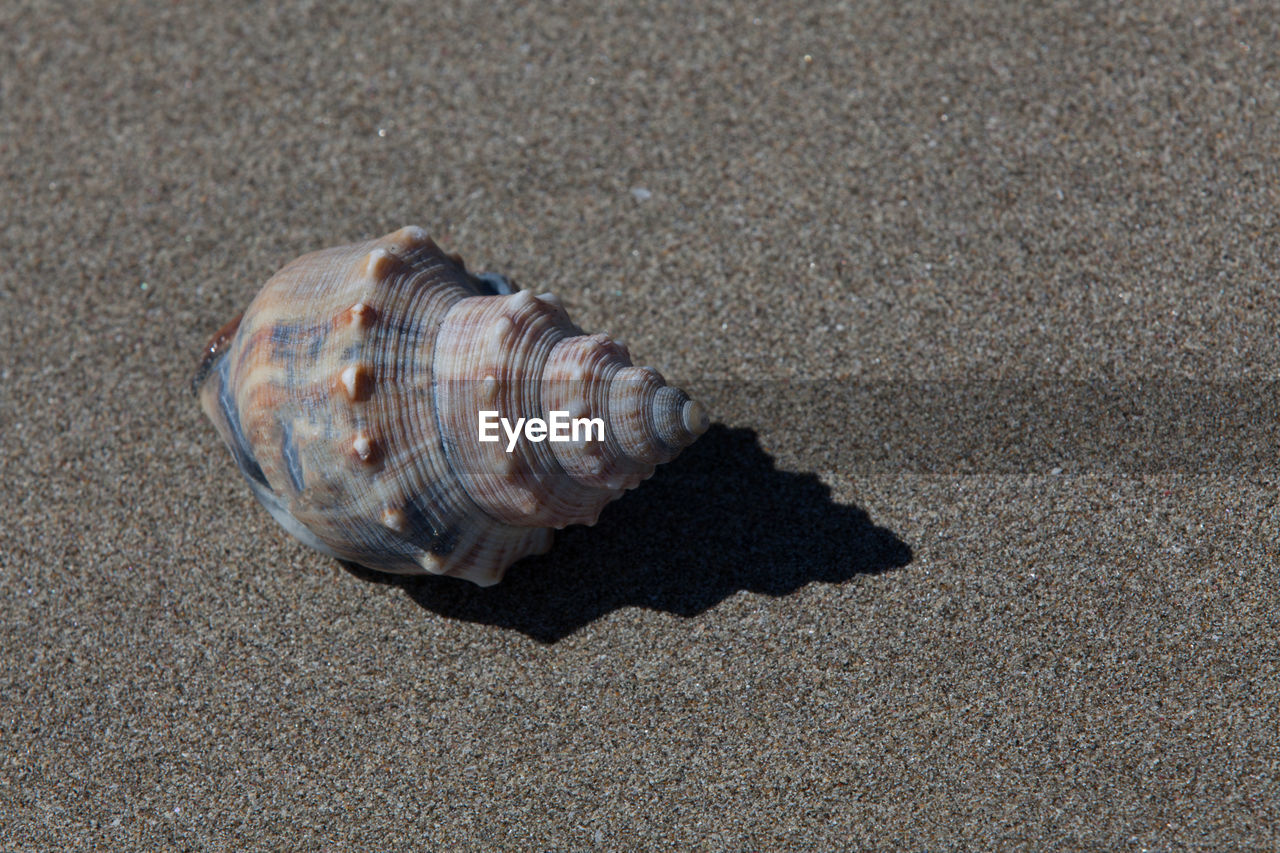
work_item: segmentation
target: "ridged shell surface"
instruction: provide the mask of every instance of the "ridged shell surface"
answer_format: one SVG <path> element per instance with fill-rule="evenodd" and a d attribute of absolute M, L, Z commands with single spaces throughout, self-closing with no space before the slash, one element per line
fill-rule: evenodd
<path fill-rule="evenodd" d="M 513 561 L 550 548 L 553 528 L 594 523 L 604 505 L 641 482 L 707 429 L 702 408 L 651 369 L 632 366 L 626 348 L 603 335 L 586 335 L 570 321 L 554 296 L 513 291 L 502 277 L 470 275 L 458 257 L 446 254 L 419 228 L 407 227 L 374 241 L 305 254 L 271 278 L 239 319 L 231 322 L 212 340 L 193 384 L 202 404 L 260 501 L 288 531 L 319 551 L 384 572 L 454 574 L 485 586 L 497 582 Z M 496 429 L 498 441 L 480 441 L 482 411 L 494 422 L 552 418 L 553 411 L 604 426 L 577 432 L 575 440 L 535 440 Z"/>

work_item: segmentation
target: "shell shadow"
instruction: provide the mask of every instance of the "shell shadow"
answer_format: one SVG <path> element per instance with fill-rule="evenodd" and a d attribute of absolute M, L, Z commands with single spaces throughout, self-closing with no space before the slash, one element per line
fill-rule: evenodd
<path fill-rule="evenodd" d="M 890 531 L 873 524 L 863 509 L 831 502 L 829 489 L 814 474 L 779 471 L 760 445 L 755 431 L 714 424 L 703 437 L 636 490 L 608 507 L 595 527 L 575 527 L 560 531 L 550 553 L 517 562 L 497 586 L 483 589 L 455 578 L 381 575 L 344 562 L 345 568 L 363 579 L 397 585 L 421 607 L 447 617 L 515 629 L 542 643 L 555 643 L 603 615 L 633 605 L 693 617 L 742 589 L 781 597 L 815 581 L 835 583 L 908 565 L 913 557 L 911 548 Z"/>

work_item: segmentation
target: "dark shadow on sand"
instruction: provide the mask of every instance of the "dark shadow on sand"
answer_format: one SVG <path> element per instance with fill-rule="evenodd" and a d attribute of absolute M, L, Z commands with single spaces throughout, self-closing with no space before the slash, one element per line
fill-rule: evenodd
<path fill-rule="evenodd" d="M 875 526 L 861 508 L 832 503 L 829 489 L 814 474 L 779 471 L 761 448 L 754 431 L 715 425 L 675 461 L 659 468 L 653 478 L 606 509 L 596 527 L 574 527 L 558 532 L 551 553 L 517 562 L 499 585 L 485 589 L 453 578 L 387 576 L 343 564 L 362 579 L 399 585 L 418 604 L 443 616 L 516 629 L 540 642 L 554 643 L 601 616 L 622 607 L 637 606 L 693 617 L 742 589 L 782 597 L 811 582 L 841 583 L 861 574 L 874 574 L 909 564 L 912 549 L 886 528 Z"/>

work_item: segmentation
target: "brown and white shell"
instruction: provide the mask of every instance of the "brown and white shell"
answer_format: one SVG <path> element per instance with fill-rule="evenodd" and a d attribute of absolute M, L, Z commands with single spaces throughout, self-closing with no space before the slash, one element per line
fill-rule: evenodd
<path fill-rule="evenodd" d="M 518 292 L 501 276 L 469 274 L 458 257 L 443 253 L 421 228 L 407 227 L 374 241 L 319 251 L 298 258 L 272 277 L 246 310 L 212 339 L 192 387 L 261 503 L 297 538 L 326 554 L 385 572 L 447 574 L 485 585 L 496 583 L 515 560 L 550 549 L 553 528 L 595 523 L 603 506 L 653 474 L 655 465 L 670 460 L 708 427 L 704 410 L 650 368 L 632 366 L 626 347 L 602 334 L 586 335 L 570 321 L 555 296 Z M 479 421 L 483 410 L 516 425 L 518 417 L 549 420 L 552 412 L 602 420 L 605 434 L 583 430 L 571 441 L 529 440 L 527 432 L 512 447 L 504 430 L 497 429 L 498 441 L 480 441 Z"/>

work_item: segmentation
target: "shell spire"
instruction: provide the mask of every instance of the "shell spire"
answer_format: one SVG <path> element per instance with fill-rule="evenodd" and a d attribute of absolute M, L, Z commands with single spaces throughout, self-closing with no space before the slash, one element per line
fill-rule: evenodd
<path fill-rule="evenodd" d="M 325 553 L 386 572 L 452 574 L 486 585 L 498 582 L 511 562 L 551 547 L 551 529 L 577 523 L 593 524 L 606 504 L 651 475 L 707 429 L 704 409 L 651 368 L 633 366 L 626 347 L 604 335 L 587 335 L 572 323 L 554 295 L 519 291 L 498 274 L 471 275 L 457 256 L 443 253 L 422 229 L 409 227 L 374 241 L 307 254 L 275 274 L 244 313 L 215 336 L 192 383 L 205 409 L 259 500 L 296 537 Z"/>

